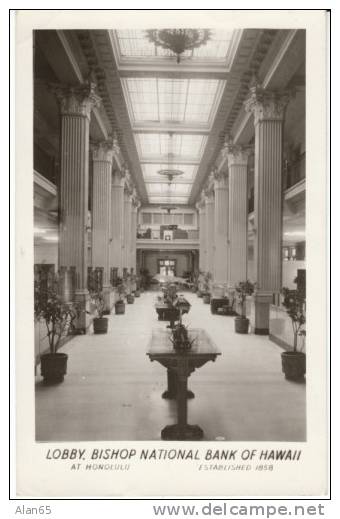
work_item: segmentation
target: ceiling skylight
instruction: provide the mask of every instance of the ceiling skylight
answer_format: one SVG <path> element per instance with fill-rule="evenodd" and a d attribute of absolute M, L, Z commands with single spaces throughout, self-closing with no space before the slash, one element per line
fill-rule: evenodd
<path fill-rule="evenodd" d="M 120 54 L 122 58 L 161 58 L 165 59 L 173 58 L 174 54 L 169 50 L 164 49 L 157 47 L 146 39 L 144 30 L 117 30 L 116 33 Z M 207 44 L 194 50 L 183 53 L 182 60 L 188 59 L 192 60 L 205 58 L 209 58 L 217 60 L 225 60 L 232 40 L 233 32 L 231 31 L 211 30 L 211 37 Z"/>
<path fill-rule="evenodd" d="M 132 120 L 131 123 L 180 123 L 209 125 L 216 109 L 225 81 L 214 79 L 184 79 L 162 78 L 127 78 L 122 80 Z"/>
<path fill-rule="evenodd" d="M 168 158 L 170 139 L 169 135 L 165 133 L 157 133 L 153 134 L 143 133 L 137 133 L 135 136 L 138 152 L 141 160 L 156 157 L 163 157 L 166 163 L 168 162 Z M 173 134 L 172 141 L 172 150 L 174 157 L 178 159 L 199 161 L 202 155 L 206 141 L 206 136 L 190 134 Z"/>
<path fill-rule="evenodd" d="M 152 195 L 169 196 L 167 195 L 176 196 L 188 196 L 190 192 L 191 188 L 191 184 L 178 183 L 174 183 L 169 186 L 168 184 L 164 183 L 146 183 L 146 187 L 149 194 Z"/>
<path fill-rule="evenodd" d="M 163 204 L 167 203 L 176 204 L 187 204 L 188 199 L 189 198 L 185 197 L 172 196 L 168 198 L 167 197 L 155 196 L 149 196 L 149 202 L 152 204 Z"/>

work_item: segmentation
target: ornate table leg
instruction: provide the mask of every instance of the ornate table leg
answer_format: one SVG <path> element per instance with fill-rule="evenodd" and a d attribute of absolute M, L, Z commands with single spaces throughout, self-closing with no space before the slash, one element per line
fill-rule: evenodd
<path fill-rule="evenodd" d="M 175 399 L 177 396 L 177 384 L 178 386 L 177 377 L 177 373 L 173 370 L 167 368 L 167 390 L 165 390 L 162 394 L 162 398 L 167 399 Z M 191 399 L 195 397 L 195 395 L 192 391 L 188 389 L 187 392 L 187 399 Z"/>
<path fill-rule="evenodd" d="M 189 375 L 193 370 L 189 368 L 185 360 L 179 363 L 176 369 L 178 378 L 177 405 L 177 424 L 166 426 L 161 432 L 162 439 L 167 440 L 199 440 L 203 438 L 203 430 L 197 425 L 189 425 L 187 422 L 187 380 Z"/>

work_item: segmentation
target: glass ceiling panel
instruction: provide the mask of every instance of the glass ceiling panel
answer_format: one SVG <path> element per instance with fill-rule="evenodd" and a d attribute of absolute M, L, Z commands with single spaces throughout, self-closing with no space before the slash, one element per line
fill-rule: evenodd
<path fill-rule="evenodd" d="M 155 156 L 164 156 L 167 163 L 168 154 L 170 151 L 170 138 L 168 134 L 148 134 L 136 133 L 135 137 L 140 157 L 142 159 Z M 172 152 L 175 156 L 187 159 L 199 160 L 203 152 L 206 141 L 206 136 L 189 134 L 174 134 L 172 137 Z"/>
<path fill-rule="evenodd" d="M 167 203 L 176 204 L 187 204 L 188 202 L 188 198 L 186 197 L 168 197 L 150 196 L 148 201 L 152 204 L 163 204 Z"/>
<path fill-rule="evenodd" d="M 149 195 L 153 195 L 174 196 L 189 196 L 192 185 L 190 184 L 179 184 L 174 183 L 169 186 L 168 184 L 164 183 L 146 183 L 146 187 Z"/>
<path fill-rule="evenodd" d="M 122 80 L 126 91 L 128 104 L 135 122 L 159 122 L 186 123 L 195 122 L 203 124 L 208 124 L 211 118 L 213 109 L 215 105 L 215 100 L 220 89 L 225 82 L 215 79 L 182 79 L 160 78 L 127 78 Z"/>
<path fill-rule="evenodd" d="M 147 183 L 148 180 L 157 178 L 161 183 L 161 177 L 157 173 L 159 170 L 168 168 L 168 164 L 154 164 L 146 163 L 142 164 L 142 168 L 144 179 Z M 178 169 L 183 171 L 183 175 L 179 176 L 180 180 L 184 180 L 189 182 L 193 182 L 197 172 L 197 166 L 192 165 L 174 164 L 172 166 L 173 169 Z M 164 183 L 166 180 L 164 177 Z"/>
<path fill-rule="evenodd" d="M 157 47 L 147 39 L 143 30 L 117 30 L 116 33 L 118 41 L 120 53 L 123 58 L 136 58 L 141 57 L 145 58 L 158 57 L 165 58 L 169 57 L 173 58 L 174 54 L 169 50 Z M 232 31 L 211 30 L 211 37 L 207 44 L 200 47 L 192 51 L 188 51 L 182 54 L 182 59 L 188 59 L 192 60 L 206 58 L 212 58 L 218 60 L 222 60 L 226 57 L 232 38 Z"/>

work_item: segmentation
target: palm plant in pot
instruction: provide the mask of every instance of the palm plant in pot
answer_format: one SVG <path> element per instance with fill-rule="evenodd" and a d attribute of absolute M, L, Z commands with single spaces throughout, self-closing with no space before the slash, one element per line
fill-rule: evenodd
<path fill-rule="evenodd" d="M 255 287 L 255 285 L 248 280 L 244 281 L 240 281 L 235 287 L 237 299 L 240 305 L 241 309 L 241 315 L 235 317 L 235 332 L 242 334 L 247 334 L 249 329 L 249 320 L 246 316 L 246 309 L 245 307 L 246 297 L 253 294 Z"/>
<path fill-rule="evenodd" d="M 122 279 L 118 279 L 117 285 L 118 299 L 115 304 L 115 314 L 125 314 L 125 301 L 126 287 L 124 282 Z"/>
<path fill-rule="evenodd" d="M 53 280 L 48 285 L 36 280 L 34 287 L 34 308 L 35 318 L 40 321 L 44 321 L 47 331 L 47 336 L 50 352 L 40 355 L 41 367 L 41 373 L 45 383 L 58 383 L 62 382 L 67 371 L 67 365 L 68 355 L 65 353 L 58 352 L 62 339 L 74 331 L 74 321 L 78 314 L 76 305 L 72 303 L 65 303 L 60 296 L 58 289 L 58 276 L 54 276 Z"/>
<path fill-rule="evenodd" d="M 282 364 L 282 370 L 285 374 L 285 378 L 291 380 L 299 380 L 303 379 L 306 371 L 306 354 L 298 350 L 298 336 L 304 336 L 306 333 L 303 328 L 306 322 L 305 313 L 305 299 L 303 293 L 298 290 L 290 290 L 285 287 L 282 289 L 283 299 L 283 305 L 291 320 L 293 331 L 293 351 L 285 351 L 281 354 Z"/>
<path fill-rule="evenodd" d="M 108 329 L 108 318 L 103 317 L 105 310 L 105 303 L 103 295 L 101 292 L 95 292 L 91 294 L 91 298 L 94 305 L 97 313 L 97 317 L 94 317 L 93 322 L 93 328 L 94 334 L 102 334 L 107 333 Z"/>

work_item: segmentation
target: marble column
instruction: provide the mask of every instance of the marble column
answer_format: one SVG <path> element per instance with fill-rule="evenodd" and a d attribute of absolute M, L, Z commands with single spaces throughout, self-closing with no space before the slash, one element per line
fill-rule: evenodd
<path fill-rule="evenodd" d="M 204 272 L 206 269 L 206 215 L 205 200 L 203 199 L 195 205 L 198 210 L 199 214 L 199 270 Z"/>
<path fill-rule="evenodd" d="M 111 201 L 111 235 L 110 258 L 110 266 L 118 269 L 118 275 L 121 277 L 123 273 L 123 234 L 124 206 L 124 195 L 125 171 L 123 170 L 115 169 L 112 176 Z"/>
<path fill-rule="evenodd" d="M 130 272 L 131 264 L 131 232 L 132 210 L 132 193 L 131 189 L 127 186 L 125 186 L 124 195 L 124 216 L 123 249 L 124 267 L 128 269 L 128 272 Z"/>
<path fill-rule="evenodd" d="M 215 244 L 214 239 L 214 193 L 212 189 L 210 189 L 205 191 L 206 221 L 206 266 L 205 271 L 213 274 L 214 268 L 214 248 Z"/>
<path fill-rule="evenodd" d="M 219 284 L 227 284 L 228 264 L 228 182 L 227 173 L 224 171 L 214 171 L 214 191 L 215 195 L 214 202 L 214 240 L 215 244 L 214 253 L 214 268 L 213 273 L 214 283 Z"/>
<path fill-rule="evenodd" d="M 92 265 L 95 267 L 103 267 L 103 294 L 105 305 L 105 313 L 110 313 L 110 294 L 111 290 L 110 279 L 110 245 L 111 231 L 110 227 L 111 223 L 111 198 L 112 168 L 113 152 L 112 143 L 108 142 L 103 142 L 93 147 L 93 181 L 92 204 Z"/>
<path fill-rule="evenodd" d="M 232 288 L 240 282 L 247 280 L 247 248 L 248 218 L 247 195 L 247 173 L 248 151 L 239 147 L 228 145 L 227 151 L 229 175 L 229 243 L 228 266 L 228 285 Z"/>
<path fill-rule="evenodd" d="M 140 203 L 135 193 L 132 199 L 131 227 L 131 232 L 130 255 L 130 265 L 133 269 L 135 275 L 136 273 L 136 250 L 137 228 L 138 208 L 140 207 Z"/>
<path fill-rule="evenodd" d="M 60 216 L 59 239 L 59 267 L 74 267 L 76 272 L 75 287 L 75 297 L 79 310 L 79 316 L 76 323 L 76 329 L 80 333 L 85 331 L 89 323 L 87 311 L 89 304 L 89 296 L 87 286 L 88 245 L 88 235 L 87 231 L 88 213 L 89 165 L 89 127 L 92 108 L 100 102 L 100 98 L 95 93 L 95 84 L 90 82 L 76 87 L 56 87 L 54 91 L 59 102 L 61 118 L 60 147 L 61 156 L 60 165 Z"/>
<path fill-rule="evenodd" d="M 254 255 L 257 286 L 252 307 L 251 322 L 253 330 L 258 334 L 269 334 L 269 308 L 275 294 L 279 294 L 281 287 L 282 249 L 282 141 L 283 124 L 285 109 L 289 99 L 289 95 L 268 92 L 256 85 L 251 88 L 249 97 L 245 104 L 246 110 L 254 113 L 255 139 L 255 190 L 254 205 L 255 227 Z"/>

